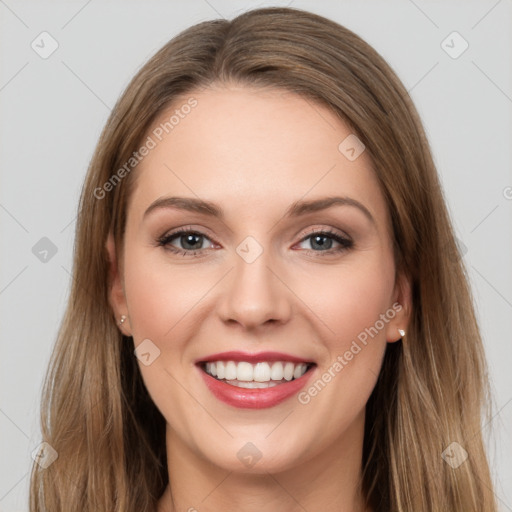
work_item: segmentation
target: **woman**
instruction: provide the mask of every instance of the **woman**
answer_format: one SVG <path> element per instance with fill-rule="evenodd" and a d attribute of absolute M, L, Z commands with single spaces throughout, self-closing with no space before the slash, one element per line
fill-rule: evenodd
<path fill-rule="evenodd" d="M 480 428 L 480 414 L 488 396 L 485 361 L 470 294 L 431 155 L 418 115 L 403 85 L 382 58 L 354 33 L 327 19 L 299 10 L 267 7 L 248 12 L 231 21 L 218 20 L 197 24 L 170 41 L 137 73 L 111 114 L 91 163 L 81 197 L 76 237 L 73 287 L 46 381 L 42 411 L 43 440 L 59 455 L 49 464 L 34 464 L 31 489 L 31 512 L 46 510 L 119 511 L 331 510 L 340 511 L 496 511 L 496 506 Z"/>

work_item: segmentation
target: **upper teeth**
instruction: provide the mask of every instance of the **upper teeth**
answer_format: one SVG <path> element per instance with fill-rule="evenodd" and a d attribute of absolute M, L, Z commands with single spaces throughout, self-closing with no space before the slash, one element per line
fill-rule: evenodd
<path fill-rule="evenodd" d="M 283 379 L 289 381 L 295 378 L 299 378 L 306 372 L 308 365 L 305 363 L 296 364 L 292 362 L 261 362 L 254 364 L 248 362 L 221 361 L 207 362 L 204 370 L 209 374 L 220 379 L 244 381 L 248 382 L 252 381 L 259 382 L 268 382 L 272 380 L 279 381 Z"/>

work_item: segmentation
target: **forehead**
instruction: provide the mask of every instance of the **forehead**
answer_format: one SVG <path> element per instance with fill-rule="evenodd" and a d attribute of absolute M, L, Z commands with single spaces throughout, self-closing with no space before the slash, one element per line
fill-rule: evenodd
<path fill-rule="evenodd" d="M 363 203 L 377 219 L 385 219 L 388 214 L 369 155 L 364 151 L 355 160 L 347 158 L 340 143 L 353 140 L 352 130 L 325 106 L 286 91 L 232 86 L 195 91 L 179 99 L 159 116 L 147 134 L 155 145 L 136 168 L 136 184 L 130 204 L 139 217 L 150 203 L 165 195 L 197 197 L 219 203 L 228 217 L 238 218 L 242 212 L 273 216 L 279 215 L 292 203 L 302 198 L 307 199 L 336 195 L 349 196 Z"/>

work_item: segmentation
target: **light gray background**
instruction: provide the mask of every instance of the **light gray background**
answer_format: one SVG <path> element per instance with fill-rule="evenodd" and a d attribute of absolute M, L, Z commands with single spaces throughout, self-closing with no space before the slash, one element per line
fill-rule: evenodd
<path fill-rule="evenodd" d="M 297 1 L 257 3 L 249 1 L 197 0 L 185 2 L 133 1 L 29 1 L 0 0 L 0 109 L 0 151 L 1 159 L 0 222 L 1 234 L 0 277 L 1 337 L 0 377 L 0 512 L 28 511 L 28 473 L 33 449 L 40 443 L 38 417 L 40 387 L 65 304 L 69 288 L 75 213 L 82 181 L 98 137 L 111 108 L 129 80 L 148 57 L 182 29 L 203 20 L 221 17 L 231 18 L 242 11 L 262 5 L 289 5 L 322 14 L 352 29 L 375 47 L 397 72 L 415 100 L 427 132 L 459 238 L 466 250 L 464 258 L 474 291 L 495 393 L 495 418 L 484 429 L 496 482 L 496 491 L 502 510 L 512 511 L 512 368 L 512 170 L 512 4 L 511 0 L 467 2 L 447 1 L 404 1 L 327 2 Z M 457 60 L 450 57 L 440 44 L 452 31 L 458 31 L 470 46 Z M 42 59 L 30 46 L 42 31 L 48 31 L 60 46 L 48 59 Z M 49 237 L 59 251 L 44 264 L 31 251 L 40 238 Z"/>

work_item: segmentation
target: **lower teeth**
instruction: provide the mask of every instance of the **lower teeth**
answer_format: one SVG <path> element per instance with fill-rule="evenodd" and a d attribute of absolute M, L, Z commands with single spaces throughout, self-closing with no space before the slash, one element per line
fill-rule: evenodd
<path fill-rule="evenodd" d="M 266 382 L 244 381 L 233 380 L 217 379 L 221 382 L 227 383 L 227 384 L 238 387 L 251 389 L 260 388 L 266 388 L 273 387 L 277 385 L 282 384 L 284 381 L 270 381 Z M 284 382 L 291 382 L 285 380 Z"/>

